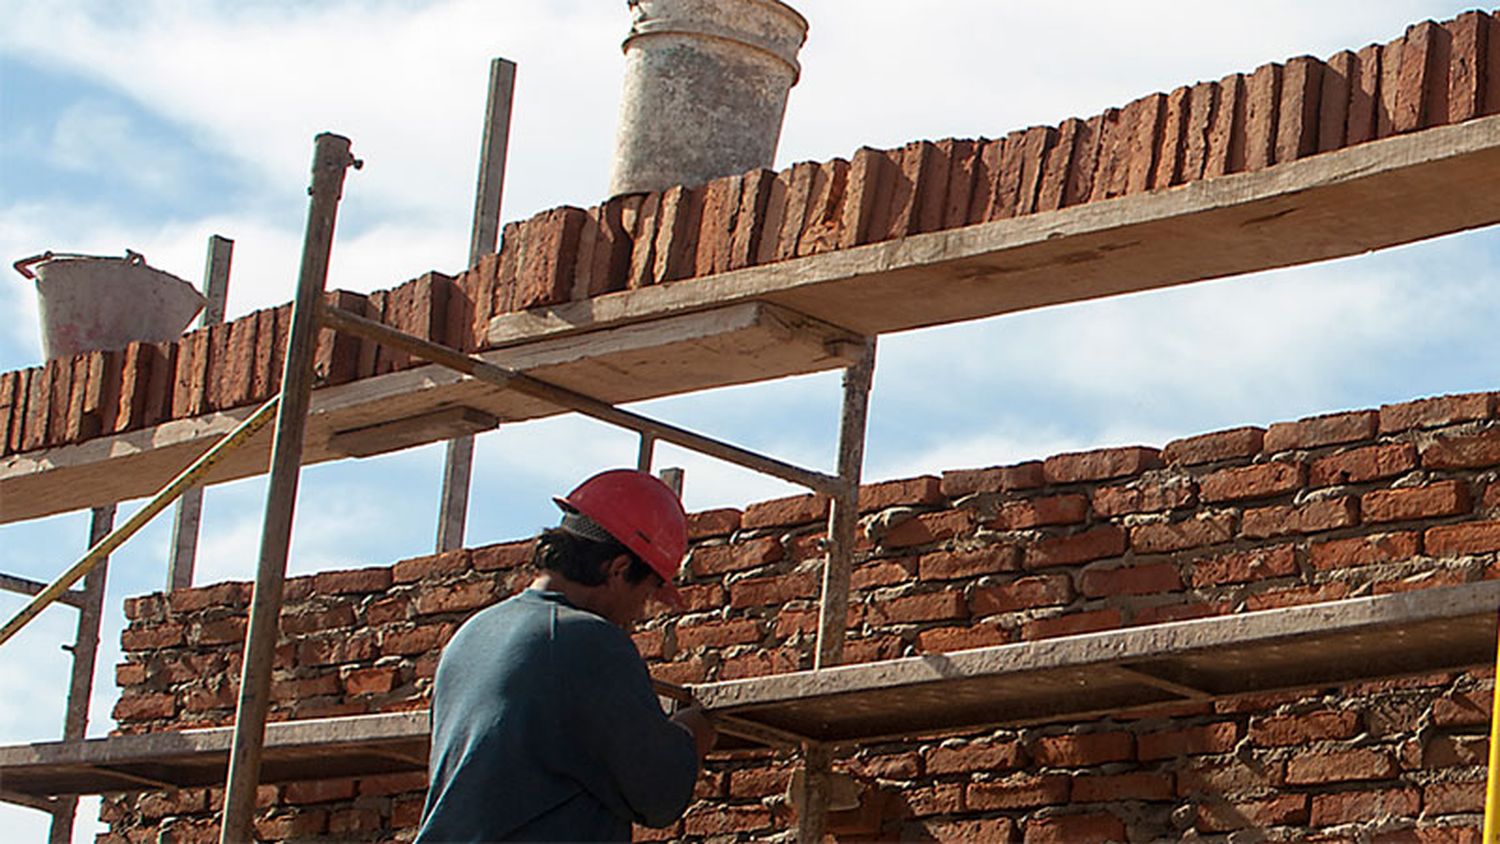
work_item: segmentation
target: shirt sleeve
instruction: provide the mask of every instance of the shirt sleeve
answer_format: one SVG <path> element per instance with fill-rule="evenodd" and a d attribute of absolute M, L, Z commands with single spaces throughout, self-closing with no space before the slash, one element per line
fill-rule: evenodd
<path fill-rule="evenodd" d="M 668 719 L 651 687 L 649 675 L 630 638 L 616 628 L 590 624 L 578 663 L 565 672 L 577 744 L 592 756 L 605 781 L 600 787 L 613 789 L 629 810 L 634 822 L 651 827 L 665 827 L 680 817 L 691 800 L 698 773 L 698 759 L 692 734 Z"/>

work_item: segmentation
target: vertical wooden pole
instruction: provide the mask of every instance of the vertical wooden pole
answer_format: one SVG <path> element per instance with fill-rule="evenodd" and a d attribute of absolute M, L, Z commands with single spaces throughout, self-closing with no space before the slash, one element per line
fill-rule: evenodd
<path fill-rule="evenodd" d="M 86 736 L 107 579 L 108 558 L 104 557 L 85 577 L 75 643 L 72 648 L 73 660 L 63 735 L 65 741 L 79 741 Z M 59 799 L 59 804 L 55 809 L 49 835 L 49 844 L 71 844 L 78 801 L 77 795 Z M 99 543 L 113 528 L 116 506 L 112 504 L 92 509 L 90 531 L 90 547 Z"/>
<path fill-rule="evenodd" d="M 491 61 L 485 121 L 482 139 L 468 267 L 476 267 L 482 256 L 496 251 L 514 86 L 516 65 L 508 60 L 497 58 Z M 444 467 L 436 547 L 441 552 L 463 547 L 469 492 L 471 484 L 474 443 L 473 434 L 449 440 Z"/>
<path fill-rule="evenodd" d="M 313 362 L 318 326 L 317 313 L 323 296 L 339 200 L 347 169 L 361 164 L 350 155 L 350 140 L 339 135 L 324 133 L 317 136 L 312 173 L 311 195 L 297 293 L 294 301 L 273 444 L 260 556 L 250 612 L 220 835 L 221 844 L 249 844 L 251 837 L 269 697 L 270 677 L 278 633 L 278 624 L 301 462 L 304 432 L 314 374 Z"/>
<path fill-rule="evenodd" d="M 202 511 L 203 490 L 201 486 L 187 490 L 178 501 L 175 511 L 166 591 L 189 588 L 192 584 Z M 228 283 L 233 249 L 233 240 L 217 235 L 211 235 L 208 244 L 204 280 L 206 303 L 199 325 L 203 327 L 222 323 L 225 315 Z"/>
<path fill-rule="evenodd" d="M 650 473 L 652 468 L 656 438 L 649 434 L 641 433 L 639 443 L 637 461 L 637 470 L 644 473 Z"/>
<path fill-rule="evenodd" d="M 829 555 L 824 573 L 814 669 L 837 666 L 842 660 L 847 620 L 848 596 L 858 513 L 858 495 L 861 479 L 870 390 L 873 382 L 876 347 L 875 338 L 869 338 L 858 360 L 844 372 L 844 391 L 839 440 L 838 471 L 840 486 L 831 503 L 828 527 Z M 823 744 L 807 744 L 803 746 L 804 774 L 798 821 L 798 841 L 819 843 L 824 835 L 829 798 L 829 778 L 832 748 Z"/>

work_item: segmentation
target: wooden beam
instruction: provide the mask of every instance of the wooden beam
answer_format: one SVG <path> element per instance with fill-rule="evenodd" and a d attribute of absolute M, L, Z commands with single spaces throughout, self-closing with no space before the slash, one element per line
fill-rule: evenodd
<path fill-rule="evenodd" d="M 490 343 L 521 342 L 752 299 L 774 302 L 870 336 L 1342 257 L 1500 222 L 1500 116 L 1491 116 L 1362 144 L 1257 171 L 1192 182 L 1178 187 L 884 242 L 706 277 L 600 296 L 555 307 L 494 317 L 489 330 Z"/>
<path fill-rule="evenodd" d="M 483 411 L 469 407 L 450 407 L 418 415 L 334 433 L 328 440 L 328 449 L 352 457 L 366 457 L 444 439 L 467 436 L 495 428 L 500 420 Z"/>

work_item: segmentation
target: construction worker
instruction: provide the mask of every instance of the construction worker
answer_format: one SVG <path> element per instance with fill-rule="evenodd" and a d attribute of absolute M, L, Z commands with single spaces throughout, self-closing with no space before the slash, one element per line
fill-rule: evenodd
<path fill-rule="evenodd" d="M 445 647 L 435 676 L 428 792 L 417 842 L 480 841 L 630 841 L 632 823 L 663 828 L 681 816 L 690 801 L 701 761 L 717 738 L 701 710 L 687 709 L 667 717 L 652 689 L 645 665 L 627 633 L 653 596 L 680 606 L 673 582 L 686 548 L 686 518 L 676 495 L 662 482 L 643 472 L 613 469 L 589 478 L 556 504 L 564 511 L 560 525 L 539 535 L 533 558 L 541 573 L 526 590 L 469 618 Z"/>

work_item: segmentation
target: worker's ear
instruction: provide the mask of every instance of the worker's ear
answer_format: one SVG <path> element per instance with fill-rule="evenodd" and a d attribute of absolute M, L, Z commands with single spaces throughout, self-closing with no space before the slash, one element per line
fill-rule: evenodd
<path fill-rule="evenodd" d="M 620 554 L 605 564 L 605 573 L 607 579 L 613 579 L 617 578 L 624 579 L 630 567 L 631 559 L 628 554 Z"/>

